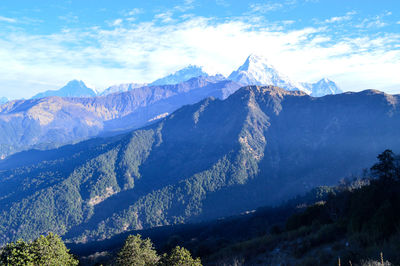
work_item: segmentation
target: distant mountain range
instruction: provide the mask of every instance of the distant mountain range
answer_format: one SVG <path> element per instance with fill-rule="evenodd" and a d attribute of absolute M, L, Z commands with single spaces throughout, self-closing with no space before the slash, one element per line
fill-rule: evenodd
<path fill-rule="evenodd" d="M 146 86 L 148 84 L 136 83 L 127 83 L 125 84 L 113 85 L 97 95 L 102 96 L 103 96 L 114 93 L 119 93 L 128 91 L 134 89 Z"/>
<path fill-rule="evenodd" d="M 271 85 L 280 87 L 289 90 L 300 90 L 315 97 L 320 97 L 326 95 L 342 93 L 341 89 L 332 81 L 325 78 L 315 83 L 301 83 L 293 81 L 288 77 L 280 72 L 264 57 L 252 54 L 246 60 L 243 65 L 231 73 L 227 79 L 234 81 L 243 86 L 250 85 Z M 140 83 L 128 83 L 116 85 L 109 87 L 100 93 L 96 93 L 95 90 L 88 88 L 82 81 L 72 80 L 67 85 L 58 90 L 52 90 L 40 93 L 32 97 L 33 99 L 52 96 L 69 97 L 86 97 L 103 96 L 114 93 L 120 93 L 146 86 L 174 85 L 184 82 L 192 78 L 201 77 L 208 77 L 212 76 L 205 72 L 201 66 L 190 65 L 165 77 L 156 80 L 150 84 Z M 219 74 L 212 77 L 220 81 L 227 78 Z"/>
<path fill-rule="evenodd" d="M 29 239 L 50 231 L 61 234 L 68 241 L 81 242 L 104 239 L 129 230 L 218 218 L 251 210 L 264 205 L 275 204 L 319 185 L 334 184 L 341 178 L 353 175 L 374 162 L 376 154 L 387 148 L 400 151 L 400 126 L 399 95 L 390 95 L 375 91 L 367 91 L 314 98 L 301 91 L 289 91 L 275 87 L 248 86 L 235 90 L 237 84 L 224 80 L 225 88 L 237 91 L 224 100 L 211 97 L 192 105 L 185 105 L 168 116 L 140 129 L 114 137 L 94 139 L 48 151 L 29 151 L 11 156 L 0 162 L 0 244 L 20 238 Z M 139 94 L 134 94 L 135 90 L 120 94 L 110 95 L 113 108 L 108 109 L 108 98 L 70 98 L 71 107 L 58 116 L 62 116 L 80 106 L 88 106 L 86 110 L 97 109 L 106 117 L 132 112 L 126 105 L 114 104 L 124 97 L 132 98 L 130 108 L 138 108 L 162 101 L 160 97 L 175 94 L 177 98 L 184 97 L 180 92 L 194 87 L 184 84 L 162 87 L 150 87 Z M 223 96 L 219 86 L 203 77 L 189 81 L 197 84 L 197 93 L 205 90 Z M 15 103 L 12 112 L 9 104 L 9 115 L 18 114 L 17 110 L 34 106 L 47 106 L 48 110 L 54 109 L 41 99 Z M 51 115 L 40 117 L 39 121 L 50 122 Z M 19 113 L 20 120 L 28 120 L 28 110 L 25 118 Z M 174 103 L 171 95 L 167 103 Z M 48 98 L 55 101 L 62 98 Z M 122 106 L 117 111 L 114 106 Z"/>
<path fill-rule="evenodd" d="M 181 83 L 189 80 L 193 78 L 204 77 L 211 78 L 216 81 L 221 81 L 225 79 L 222 75 L 217 75 L 213 76 L 208 74 L 200 67 L 192 65 L 188 66 L 178 71 L 163 78 L 161 78 L 149 84 L 131 83 L 116 85 L 110 87 L 105 90 L 98 95 L 102 96 L 107 95 L 112 93 L 116 93 L 125 92 L 134 89 L 147 86 L 173 85 Z"/>
<path fill-rule="evenodd" d="M 254 55 L 250 55 L 242 66 L 231 74 L 228 79 L 220 75 L 211 76 L 200 67 L 192 65 L 147 85 L 143 84 L 131 83 L 112 86 L 98 95 L 82 81 L 74 80 L 58 90 L 51 90 L 35 95 L 31 100 L 15 100 L 0 106 L 0 159 L 13 153 L 31 148 L 47 149 L 70 143 L 75 143 L 100 134 L 114 134 L 121 131 L 134 129 L 155 121 L 165 116 L 184 105 L 195 103 L 209 96 L 224 99 L 242 86 L 255 84 L 262 85 L 274 84 L 289 90 L 301 90 L 313 96 L 320 96 L 342 92 L 333 81 L 325 79 L 313 84 L 293 82 L 287 77 L 279 72 L 264 58 Z"/>
<path fill-rule="evenodd" d="M 73 80 L 69 82 L 68 83 L 68 84 L 58 90 L 49 90 L 42 93 L 36 94 L 36 95 L 31 98 L 35 99 L 53 96 L 66 97 L 92 97 L 97 95 L 97 93 L 92 89 L 87 87 L 83 81 Z"/>
<path fill-rule="evenodd" d="M 242 85 L 271 85 L 280 87 L 290 91 L 300 90 L 314 97 L 319 97 L 327 95 L 338 94 L 343 92 L 337 85 L 336 83 L 325 78 L 315 83 L 301 83 L 292 81 L 290 78 L 276 70 L 274 66 L 270 64 L 266 58 L 255 55 L 250 55 L 246 60 L 244 64 L 235 71 L 231 73 L 228 79 L 232 80 Z"/>
<path fill-rule="evenodd" d="M 102 97 L 90 97 L 86 98 L 78 97 L 50 97 L 26 100 L 16 100 L 0 106 L 0 156 L 4 157 L 12 153 L 30 148 L 50 148 L 83 140 L 101 133 L 134 129 L 155 121 L 174 111 L 183 105 L 195 103 L 207 97 L 211 96 L 223 99 L 227 97 L 238 89 L 240 85 L 228 80 L 222 80 L 218 77 L 196 77 L 182 83 L 173 85 L 149 86 L 138 88 L 121 93 L 110 94 Z"/>

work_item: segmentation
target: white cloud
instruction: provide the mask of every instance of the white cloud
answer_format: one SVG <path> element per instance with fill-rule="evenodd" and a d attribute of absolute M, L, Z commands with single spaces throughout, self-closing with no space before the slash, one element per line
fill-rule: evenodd
<path fill-rule="evenodd" d="M 68 13 L 68 14 L 61 16 L 57 17 L 61 20 L 63 20 L 67 22 L 68 23 L 78 23 L 79 21 L 79 20 L 78 16 L 71 14 L 73 13 Z"/>
<path fill-rule="evenodd" d="M 16 19 L 2 16 L 0 16 L 0 22 L 1 22 L 16 23 L 17 21 Z"/>
<path fill-rule="evenodd" d="M 112 26 L 118 26 L 122 24 L 123 20 L 121 19 L 116 19 L 109 24 Z"/>
<path fill-rule="evenodd" d="M 163 24 L 154 21 L 125 25 L 122 21 L 117 23 L 118 27 L 107 29 L 96 27 L 89 29 L 67 30 L 51 35 L 31 35 L 24 32 L 17 32 L 6 35 L 0 32 L 0 95 L 12 98 L 24 96 L 28 97 L 40 91 L 61 87 L 70 79 L 80 79 L 101 89 L 116 83 L 139 82 L 149 82 L 189 64 L 203 65 L 207 71 L 228 75 L 242 63 L 250 53 L 256 53 L 266 56 L 279 69 L 298 81 L 314 81 L 326 75 L 338 82 L 345 90 L 378 89 L 397 89 L 400 93 L 400 77 L 397 70 L 400 63 L 400 50 L 393 49 L 400 39 L 400 34 L 386 34 L 382 36 L 332 37 L 327 34 L 324 27 L 310 27 L 294 30 L 285 30 L 285 25 L 293 23 L 281 21 L 282 27 L 273 27 L 269 24 L 256 24 L 240 18 L 218 21 L 211 18 L 197 17 L 191 16 L 180 22 Z M 157 18 L 163 20 L 170 18 L 169 14 Z"/>
<path fill-rule="evenodd" d="M 227 7 L 231 6 L 230 5 L 226 0 L 216 0 L 216 4 L 220 6 Z"/>
<path fill-rule="evenodd" d="M 362 28 L 367 28 L 365 29 L 374 28 L 381 28 L 388 25 L 388 23 L 384 22 L 384 18 L 388 16 L 390 16 L 393 14 L 390 12 L 386 12 L 380 15 L 374 16 L 371 18 L 366 18 L 359 24 L 355 27 Z"/>
<path fill-rule="evenodd" d="M 125 14 L 128 16 L 134 16 L 140 14 L 144 12 L 143 9 L 137 8 L 133 8 L 135 9 L 132 9 Z"/>
<path fill-rule="evenodd" d="M 338 16 L 332 17 L 329 19 L 327 19 L 323 22 L 328 23 L 333 23 L 345 21 L 352 19 L 352 16 L 356 14 L 356 12 L 354 11 L 350 11 L 352 12 L 347 12 L 345 16 Z"/>
<path fill-rule="evenodd" d="M 286 0 L 284 1 L 270 1 L 262 3 L 253 3 L 249 5 L 249 6 L 251 13 L 258 13 L 265 14 L 269 12 L 280 10 L 284 8 L 294 7 L 298 2 L 298 0 Z"/>
<path fill-rule="evenodd" d="M 283 8 L 283 4 L 281 3 L 253 3 L 255 4 L 250 4 L 250 8 L 252 12 L 258 13 L 267 13 L 271 11 L 275 11 L 280 9 Z"/>
<path fill-rule="evenodd" d="M 194 8 L 194 5 L 195 1 L 193 0 L 184 0 L 183 3 L 174 7 L 174 10 L 178 11 L 183 12 L 190 10 Z"/>
<path fill-rule="evenodd" d="M 173 12 L 170 10 L 168 10 L 166 11 L 155 15 L 154 18 L 158 19 L 164 23 L 169 23 L 175 21 L 172 17 L 173 16 Z"/>

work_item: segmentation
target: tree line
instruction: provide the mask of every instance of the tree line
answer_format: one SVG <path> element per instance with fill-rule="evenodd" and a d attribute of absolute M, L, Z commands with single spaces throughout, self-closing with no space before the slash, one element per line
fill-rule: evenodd
<path fill-rule="evenodd" d="M 8 265 L 12 266 L 17 265 L 35 266 L 38 265 L 61 266 L 75 266 L 79 264 L 79 260 L 72 254 L 68 250 L 60 236 L 50 233 L 46 236 L 42 236 L 32 241 L 27 242 L 23 240 L 9 243 L 0 250 L 0 265 Z M 128 236 L 123 246 L 112 263 L 110 264 L 119 266 L 202 266 L 200 258 L 193 258 L 190 252 L 183 247 L 177 246 L 168 254 L 159 255 L 155 249 L 153 244 L 149 238 L 144 239 L 138 234 Z"/>

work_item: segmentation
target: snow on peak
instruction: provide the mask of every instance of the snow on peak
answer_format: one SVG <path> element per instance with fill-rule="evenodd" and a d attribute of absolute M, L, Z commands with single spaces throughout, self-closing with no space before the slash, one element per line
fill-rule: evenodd
<path fill-rule="evenodd" d="M 343 92 L 335 82 L 326 78 L 324 78 L 314 83 L 302 83 L 303 86 L 309 88 L 311 91 L 311 96 L 315 97 L 319 97 L 327 95 L 338 94 Z"/>
<path fill-rule="evenodd" d="M 312 94 L 310 95 L 317 97 L 326 95 L 331 94 L 338 94 L 343 92 L 338 86 L 336 83 L 326 78 L 324 78 L 322 79 L 313 85 Z"/>
<path fill-rule="evenodd" d="M 177 84 L 188 80 L 195 77 L 204 76 L 209 76 L 209 74 L 203 71 L 203 68 L 195 65 L 190 65 L 174 73 L 162 78 L 158 79 L 150 84 L 150 85 L 154 86 L 155 85 L 166 85 Z"/>
<path fill-rule="evenodd" d="M 104 90 L 104 91 L 98 94 L 101 96 L 103 96 L 114 93 L 119 93 L 129 91 L 138 88 L 143 87 L 147 85 L 146 83 L 126 83 L 124 84 L 120 84 L 111 86 Z"/>
<path fill-rule="evenodd" d="M 303 86 L 299 83 L 292 81 L 290 78 L 276 70 L 274 66 L 270 64 L 267 58 L 258 55 L 252 54 L 246 59 L 244 64 L 231 74 L 228 78 L 234 81 L 244 85 L 272 85 L 280 87 L 289 90 L 301 90 L 307 93 L 311 93 L 311 91 Z"/>

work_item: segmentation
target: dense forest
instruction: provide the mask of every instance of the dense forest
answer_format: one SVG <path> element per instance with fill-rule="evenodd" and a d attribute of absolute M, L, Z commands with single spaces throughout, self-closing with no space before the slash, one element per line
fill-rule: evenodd
<path fill-rule="evenodd" d="M 83 243 L 111 238 L 124 232 L 185 223 L 193 223 L 227 217 L 269 205 L 277 205 L 316 186 L 337 184 L 341 177 L 356 174 L 362 169 L 373 163 L 375 155 L 388 147 L 399 151 L 400 114 L 396 105 L 398 97 L 374 91 L 368 91 L 313 98 L 301 92 L 292 92 L 271 86 L 248 86 L 240 89 L 224 100 L 208 98 L 196 104 L 184 106 L 170 115 L 151 125 L 119 136 L 95 139 L 46 151 L 30 151 L 10 157 L 0 162 L 0 245 L 22 238 L 29 241 L 49 232 L 62 236 L 66 242 Z"/>
<path fill-rule="evenodd" d="M 264 207 L 252 212 L 211 222 L 157 228 L 153 229 L 128 232 L 107 241 L 69 245 L 73 254 L 78 256 L 82 264 L 93 265 L 97 263 L 109 264 L 118 263 L 125 265 L 204 265 L 273 265 L 279 263 L 286 265 L 347 265 L 374 265 L 374 261 L 383 265 L 398 265 L 400 261 L 398 250 L 400 246 L 400 233 L 398 225 L 400 221 L 400 158 L 388 149 L 378 156 L 378 160 L 363 177 L 352 180 L 343 180 L 338 186 L 317 188 L 278 207 Z M 59 237 L 50 234 L 46 237 L 42 236 L 32 242 L 17 241 L 6 245 L 1 251 L 1 263 L 10 265 L 17 259 L 33 260 L 33 265 L 44 256 L 37 252 L 44 243 L 57 247 L 52 254 L 61 254 L 66 261 L 64 265 L 75 265 L 76 259 L 69 254 Z"/>

